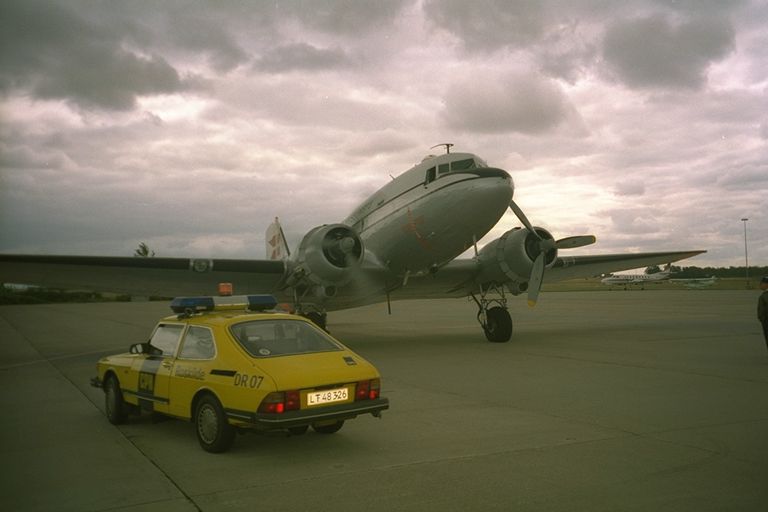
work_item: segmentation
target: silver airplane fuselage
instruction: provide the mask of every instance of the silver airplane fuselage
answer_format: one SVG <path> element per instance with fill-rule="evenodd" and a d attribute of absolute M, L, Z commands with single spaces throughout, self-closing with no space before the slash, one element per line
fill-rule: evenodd
<path fill-rule="evenodd" d="M 344 222 L 355 229 L 365 244 L 367 258 L 386 268 L 396 275 L 421 275 L 435 271 L 468 249 L 492 229 L 509 207 L 514 189 L 512 179 L 506 171 L 488 167 L 482 159 L 470 153 L 452 153 L 427 158 L 388 183 L 359 206 Z"/>

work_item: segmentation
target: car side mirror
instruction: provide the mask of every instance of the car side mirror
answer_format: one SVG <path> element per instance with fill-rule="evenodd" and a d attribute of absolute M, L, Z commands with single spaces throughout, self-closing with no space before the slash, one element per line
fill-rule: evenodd
<path fill-rule="evenodd" d="M 141 354 L 146 353 L 145 348 L 147 344 L 145 343 L 137 343 L 139 344 L 134 344 L 130 346 L 129 351 L 132 354 Z"/>
<path fill-rule="evenodd" d="M 161 350 L 147 342 L 130 345 L 129 352 L 132 354 L 139 354 L 160 355 L 164 354 Z"/>

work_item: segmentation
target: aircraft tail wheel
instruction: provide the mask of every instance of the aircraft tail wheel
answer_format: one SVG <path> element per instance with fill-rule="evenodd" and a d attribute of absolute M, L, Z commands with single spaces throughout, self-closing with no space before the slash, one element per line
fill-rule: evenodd
<path fill-rule="evenodd" d="M 507 309 L 500 306 L 496 306 L 487 310 L 486 317 L 486 321 L 483 327 L 486 337 L 488 341 L 497 343 L 509 341 L 511 337 L 513 328 L 511 317 Z"/>

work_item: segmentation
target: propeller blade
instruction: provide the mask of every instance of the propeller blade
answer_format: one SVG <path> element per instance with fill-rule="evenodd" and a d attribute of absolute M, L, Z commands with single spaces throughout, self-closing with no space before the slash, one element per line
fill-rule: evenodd
<path fill-rule="evenodd" d="M 526 216 L 516 203 L 512 199 L 510 202 L 510 208 L 515 214 L 524 226 L 538 238 L 541 240 L 541 238 L 537 232 L 533 228 L 531 224 Z"/>
<path fill-rule="evenodd" d="M 543 279 L 545 264 L 545 254 L 543 251 L 535 260 L 528 285 L 528 303 L 529 307 L 534 307 L 537 302 Z"/>
<path fill-rule="evenodd" d="M 592 235 L 584 235 L 580 236 L 573 236 L 564 238 L 557 241 L 555 245 L 559 249 L 568 249 L 581 247 L 593 244 L 596 242 L 596 237 Z"/>

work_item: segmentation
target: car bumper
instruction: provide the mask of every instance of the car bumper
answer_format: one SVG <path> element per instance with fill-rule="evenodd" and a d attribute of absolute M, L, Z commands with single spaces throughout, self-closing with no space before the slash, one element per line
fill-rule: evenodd
<path fill-rule="evenodd" d="M 313 409 L 307 409 L 295 411 L 290 411 L 280 414 L 267 414 L 227 409 L 225 411 L 229 419 L 244 426 L 249 426 L 261 430 L 281 430 L 293 427 L 335 420 L 347 420 L 363 414 L 371 414 L 376 417 L 380 416 L 381 412 L 389 408 L 389 400 L 385 398 L 381 398 L 374 400 L 369 400 Z"/>
<path fill-rule="evenodd" d="M 101 380 L 97 377 L 94 377 L 90 379 L 90 382 L 91 386 L 98 388 L 102 388 L 103 386 L 103 384 Z"/>

